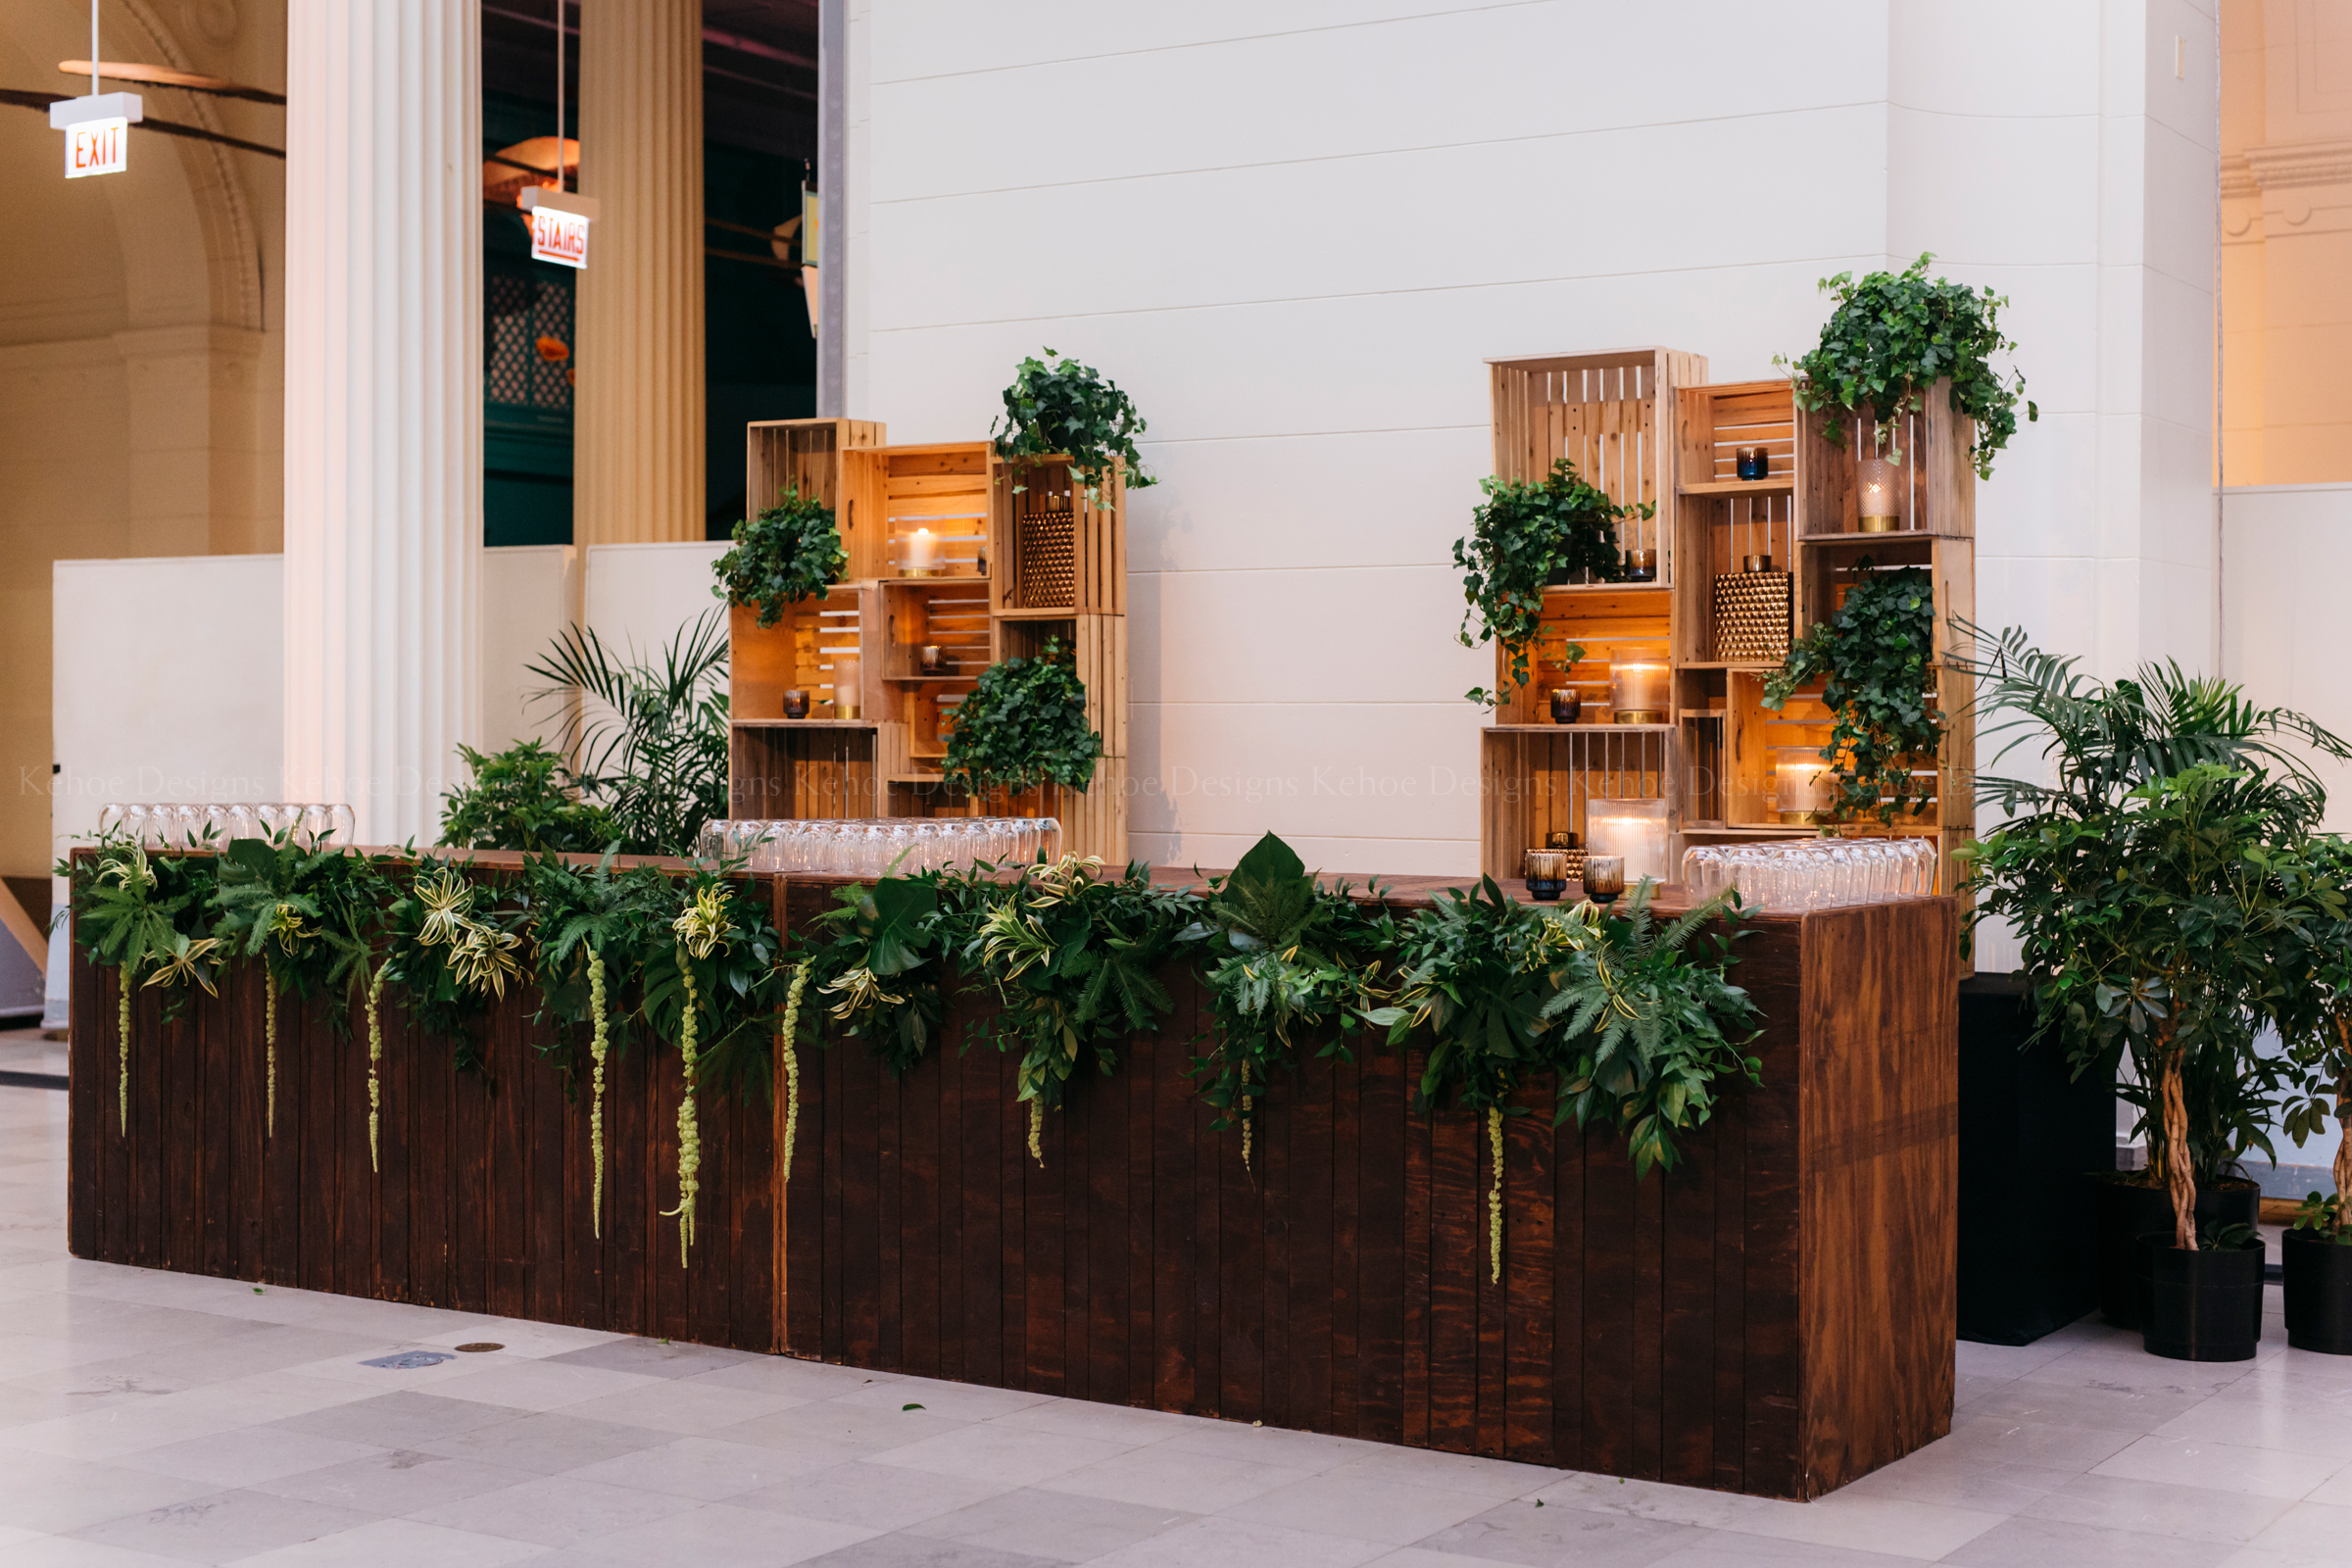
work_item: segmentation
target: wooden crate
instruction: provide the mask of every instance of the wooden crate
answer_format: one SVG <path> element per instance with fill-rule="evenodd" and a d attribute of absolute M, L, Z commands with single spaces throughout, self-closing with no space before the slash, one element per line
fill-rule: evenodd
<path fill-rule="evenodd" d="M 1966 454 L 1974 438 L 1973 422 L 1950 408 L 1948 379 L 1939 381 L 1926 394 L 1923 411 L 1888 421 L 1891 446 L 1902 453 L 1899 533 L 1974 539 L 1975 470 Z M 1876 420 L 1843 410 L 1839 440 L 1829 439 L 1829 413 L 1798 413 L 1800 470 L 1799 509 L 1804 524 L 1800 539 L 1845 536 L 1885 539 L 1886 535 L 1859 535 L 1853 473 L 1855 463 L 1872 454 L 1876 440 Z"/>
<path fill-rule="evenodd" d="M 995 660 L 1041 656 L 1050 640 L 1074 652 L 1077 676 L 1087 691 L 1087 722 L 1103 738 L 1103 756 L 1123 760 L 1128 754 L 1128 715 L 1129 699 L 1127 616 L 1095 614 L 1054 618 L 998 618 L 995 623 Z"/>
<path fill-rule="evenodd" d="M 783 717 L 783 693 L 791 688 L 808 692 L 810 718 L 831 717 L 837 698 L 834 656 L 860 651 L 865 619 L 881 614 L 881 600 L 878 586 L 836 583 L 824 596 L 798 601 L 772 627 L 759 627 L 756 607 L 730 605 L 730 713 L 736 720 L 776 719 Z M 872 716 L 880 686 L 871 661 L 860 659 L 860 690 L 854 695 L 864 716 Z"/>
<path fill-rule="evenodd" d="M 1214 1023 L 1196 977 L 1167 971 L 1175 1013 L 1105 1075 L 1083 1070 L 1042 1125 L 1043 1163 L 1031 1157 L 1010 1055 L 937 1050 L 894 1079 L 860 1047 L 808 1058 L 786 1229 L 785 1353 L 830 1363 L 1752 1494 L 1817 1497 L 1947 1434 L 1952 1418 L 1957 1161 L 1956 909 L 1948 900 L 1910 901 L 1755 919 L 1736 975 L 1763 1010 L 1759 1083 L 1731 1085 L 1708 1125 L 1679 1140 L 1685 1162 L 1637 1183 L 1619 1134 L 1554 1125 L 1551 1084 L 1528 1083 L 1505 1124 L 1500 1281 L 1488 1243 L 1486 1143 L 1474 1117 L 1409 1108 L 1427 1052 L 1359 1051 L 1348 1061 L 1300 1050 L 1296 1071 L 1261 1098 L 1250 1165 L 1188 1078 L 1194 1033 Z M 787 901 L 796 929 L 831 906 L 830 887 L 794 885 Z M 953 1039 L 985 1004 L 957 999 L 941 1033 Z"/>
<path fill-rule="evenodd" d="M 862 522 L 848 503 L 841 455 L 847 451 L 883 445 L 887 427 L 880 421 L 824 418 L 750 422 L 746 428 L 746 505 L 748 516 L 778 504 L 788 486 L 817 499 L 835 512 L 836 526 L 855 562 L 863 554 Z M 852 579 L 875 573 L 854 569 L 848 574 Z"/>
<path fill-rule="evenodd" d="M 1810 454 L 1798 440 L 1790 383 L 1779 380 L 1677 388 L 1675 399 L 1677 512 L 1675 550 L 1680 566 L 1674 586 L 1675 659 L 1684 668 L 1772 667 L 1780 659 L 1724 659 L 1716 633 L 1716 579 L 1740 572 L 1746 556 L 1769 556 L 1774 572 L 1794 572 L 1799 470 Z M 1736 475 L 1739 449 L 1764 447 L 1769 470 L 1764 479 L 1741 480 Z"/>
<path fill-rule="evenodd" d="M 1497 724 L 1536 724 L 1549 719 L 1548 692 L 1556 687 L 1576 690 L 1589 709 L 1608 709 L 1613 662 L 1627 650 L 1670 649 L 1672 588 L 1663 584 L 1610 584 L 1545 588 L 1540 631 L 1528 659 L 1531 683 L 1512 689 L 1494 716 Z M 1495 651 L 1495 690 L 1502 690 L 1509 680 L 1510 655 L 1498 645 Z M 1570 643 L 1583 647 L 1584 657 L 1572 665 L 1565 662 L 1565 650 Z"/>
<path fill-rule="evenodd" d="M 1657 515 L 1646 523 L 1631 519 L 1620 527 L 1620 547 L 1659 551 L 1659 583 L 1671 582 L 1675 514 L 1670 410 L 1675 388 L 1706 380 L 1705 357 L 1660 348 L 1639 349 L 1490 360 L 1495 476 L 1509 481 L 1540 482 L 1561 457 L 1574 463 L 1580 475 L 1622 505 L 1655 504 Z"/>
<path fill-rule="evenodd" d="M 1668 800 L 1671 813 L 1682 779 L 1675 725 L 1492 725 L 1482 733 L 1482 872 L 1501 879 L 1519 877 L 1523 851 L 1545 847 L 1552 832 L 1565 831 L 1586 837 L 1588 803 L 1596 800 Z M 1681 851 L 1669 836 L 1670 882 Z"/>
<path fill-rule="evenodd" d="M 999 464 L 992 491 L 990 534 L 997 547 L 992 558 L 992 594 L 997 612 L 1004 615 L 1092 613 L 1122 614 L 1126 612 L 1125 475 L 1122 460 L 1092 504 L 1070 471 L 1066 458 L 1052 457 Z"/>
<path fill-rule="evenodd" d="M 878 587 L 885 613 L 880 637 L 874 648 L 882 696 L 878 713 L 905 726 L 911 770 L 937 771 L 955 710 L 992 659 L 992 628 L 986 585 L 976 577 L 885 580 Z M 919 667 L 919 649 L 926 644 L 939 646 L 954 669 L 953 676 L 925 675 Z"/>
<path fill-rule="evenodd" d="M 987 576 L 991 497 L 997 460 L 990 442 L 975 442 L 868 448 L 845 455 L 845 483 L 862 517 L 873 519 L 870 526 L 861 523 L 861 550 L 853 549 L 850 575 L 858 578 L 901 578 L 909 539 L 917 529 L 927 530 L 941 542 L 935 576 L 984 581 Z"/>
<path fill-rule="evenodd" d="M 729 817 L 739 819 L 857 819 L 889 815 L 886 780 L 907 769 L 907 732 L 905 724 L 874 720 L 736 720 L 731 730 Z"/>

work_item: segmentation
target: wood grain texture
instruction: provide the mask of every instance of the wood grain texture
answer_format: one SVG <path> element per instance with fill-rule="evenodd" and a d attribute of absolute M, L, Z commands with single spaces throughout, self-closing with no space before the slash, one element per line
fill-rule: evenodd
<path fill-rule="evenodd" d="M 1205 1006 L 1189 975 L 1166 975 L 1177 1012 L 1109 1075 L 1080 1073 L 1032 1161 L 1010 1055 L 938 1051 L 894 1082 L 857 1042 L 806 1048 L 793 1182 L 779 1182 L 782 1104 L 706 1100 L 702 1240 L 685 1270 L 675 1252 L 676 1052 L 633 1038 L 609 1067 L 605 1234 L 586 1222 L 585 1106 L 535 1048 L 535 998 L 514 995 L 485 1022 L 491 1076 L 454 1071 L 451 1047 L 387 1005 L 383 1168 L 367 1162 L 365 1040 L 340 1038 L 318 1007 L 283 1007 L 277 1136 L 263 1137 L 259 977 L 243 972 L 167 1030 L 152 997 L 135 998 L 131 1132 L 115 1127 L 113 1030 L 82 1028 L 72 1045 L 69 1240 L 74 1254 L 293 1284 L 320 1274 L 346 1293 L 532 1316 L 1085 1397 L 1785 1497 L 1818 1496 L 1948 1432 L 1951 1418 L 1956 1154 L 1956 904 L 1927 900 L 1756 920 L 1734 974 L 1763 1008 L 1762 1083 L 1733 1088 L 1677 1171 L 1636 1182 L 1615 1134 L 1552 1126 L 1544 1088 L 1531 1087 L 1506 1122 L 1503 1280 L 1494 1281 L 1485 1218 L 1492 1155 L 1474 1119 L 1408 1108 L 1422 1054 L 1359 1047 L 1356 1062 L 1315 1057 L 1261 1097 L 1251 1162 L 1196 1097 L 1188 1066 Z M 112 976 L 77 956 L 72 985 L 82 1016 L 112 1020 Z M 793 930 L 826 906 L 829 884 L 766 887 Z M 952 1042 L 985 1005 L 959 1002 L 947 1022 Z"/>

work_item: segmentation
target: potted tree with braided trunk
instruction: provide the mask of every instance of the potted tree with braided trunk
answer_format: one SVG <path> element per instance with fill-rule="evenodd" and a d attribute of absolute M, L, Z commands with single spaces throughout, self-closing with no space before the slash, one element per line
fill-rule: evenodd
<path fill-rule="evenodd" d="M 2151 1152 L 2148 1172 L 2115 1172 L 2100 1184 L 2101 1301 L 2112 1321 L 2149 1330 L 2151 1348 L 2204 1354 L 2196 1335 L 2143 1322 L 2138 1243 L 2153 1231 L 2171 1243 L 2149 1276 L 2244 1271 L 2248 1259 L 2180 1260 L 2251 1235 L 2260 1194 L 2236 1164 L 2255 1151 L 2272 1155 L 2268 1125 L 2285 1080 L 2285 1064 L 2254 1049 L 2262 1025 L 2275 1021 L 2290 1039 L 2308 1008 L 2299 953 L 2313 915 L 2295 877 L 2327 799 L 2308 758 L 2352 756 L 2347 744 L 2298 713 L 2249 704 L 2235 686 L 2161 664 L 2109 683 L 2076 674 L 2072 660 L 2039 652 L 2015 628 L 1996 637 L 1965 624 L 1986 654 L 1962 663 L 1976 679 L 1981 734 L 2003 739 L 1995 759 L 2022 745 L 2037 749 L 2047 769 L 2040 780 L 1981 775 L 1977 793 L 2009 819 L 1967 855 L 1979 919 L 2001 919 L 2018 935 L 2038 1038 L 2061 1045 L 2078 1072 L 2128 1059 Z M 2259 1257 L 2255 1256 L 2254 1315 L 2230 1353 L 2250 1355 L 2259 1324 Z"/>

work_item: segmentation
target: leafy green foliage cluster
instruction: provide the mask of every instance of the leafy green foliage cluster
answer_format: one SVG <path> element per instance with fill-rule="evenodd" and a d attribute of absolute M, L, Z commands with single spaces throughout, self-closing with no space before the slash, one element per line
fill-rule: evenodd
<path fill-rule="evenodd" d="M 823 921 L 832 937 L 809 960 L 837 1037 L 863 1039 L 894 1073 L 907 1070 L 937 1044 L 952 994 L 985 989 L 1002 1007 L 966 1038 L 1019 1054 L 1021 1098 L 1056 1107 L 1080 1068 L 1114 1071 L 1120 1042 L 1164 1020 L 1170 1004 L 1157 972 L 1172 961 L 1192 962 L 1207 987 L 1217 1024 L 1191 1067 L 1221 1130 L 1250 1125 L 1243 1103 L 1294 1072 L 1302 1051 L 1349 1059 L 1358 1035 L 1396 1047 L 1425 1040 L 1430 1061 L 1414 1099 L 1418 1108 L 1503 1109 L 1527 1077 L 1547 1071 L 1557 1080 L 1558 1121 L 1598 1122 L 1625 1134 L 1641 1171 L 1676 1163 L 1675 1137 L 1708 1121 L 1724 1078 L 1754 1076 L 1758 1064 L 1741 1051 L 1757 1020 L 1752 1002 L 1725 977 L 1734 956 L 1720 924 L 1737 916 L 1728 895 L 1661 929 L 1648 911 L 1655 884 L 1643 883 L 1617 918 L 1585 905 L 1566 911 L 1511 902 L 1491 879 L 1401 923 L 1342 888 L 1322 889 L 1288 846 L 1271 834 L 1204 893 L 1153 888 L 1142 867 L 1111 879 L 1076 857 L 1006 879 L 986 868 L 844 887 Z"/>
<path fill-rule="evenodd" d="M 621 839 L 621 827 L 611 811 L 580 799 L 579 787 L 563 756 L 535 739 L 517 743 L 499 754 L 485 755 L 462 744 L 459 749 L 471 773 L 470 782 L 445 793 L 439 843 L 445 847 L 538 852 L 555 851 L 594 853 Z"/>
<path fill-rule="evenodd" d="M 347 1003 L 359 1001 L 369 981 L 371 942 L 390 885 L 372 860 L 338 847 L 306 847 L 289 834 L 274 839 L 239 838 L 225 844 L 217 861 L 216 935 L 227 956 L 264 962 L 275 986 L 307 1001 L 342 992 Z M 351 1032 L 349 1005 L 328 1012 L 337 1034 Z"/>
<path fill-rule="evenodd" d="M 183 1011 L 190 988 L 215 989 L 215 976 L 226 956 L 213 933 L 216 863 L 212 856 L 150 855 L 136 843 L 118 839 L 103 843 L 92 858 L 60 859 L 54 873 L 69 880 L 78 939 L 92 963 L 122 969 L 125 989 L 142 982 L 162 989 L 164 1016 L 168 1021 Z"/>
<path fill-rule="evenodd" d="M 1760 1063 L 1743 1053 L 1761 1019 L 1746 992 L 1727 982 L 1738 906 L 1729 893 L 1659 928 L 1649 910 L 1656 885 L 1645 878 L 1617 916 L 1589 904 L 1562 910 L 1512 903 L 1489 877 L 1475 892 L 1454 891 L 1412 924 L 1402 945 L 1403 978 L 1389 1038 L 1398 1045 L 1420 1032 L 1431 1045 L 1417 1099 L 1425 1108 L 1446 1096 L 1469 1109 L 1517 1114 L 1510 1101 L 1530 1075 L 1547 1070 L 1557 1083 L 1556 1125 L 1574 1115 L 1581 1127 L 1596 1121 L 1626 1136 L 1639 1177 L 1678 1162 L 1675 1135 L 1703 1126 L 1713 1114 L 1716 1082 L 1735 1075 L 1754 1081 Z M 1734 929 L 1713 934 L 1694 957 L 1691 939 L 1731 915 Z"/>
<path fill-rule="evenodd" d="M 2174 663 L 2143 665 L 2133 677 L 2105 683 L 2076 673 L 2073 660 L 2042 653 L 2014 627 L 1995 638 L 1961 622 L 1989 651 L 1959 664 L 1977 679 L 1981 734 L 1999 742 L 1992 765 L 2022 746 L 2038 755 L 2042 778 L 1981 774 L 1976 790 L 2008 819 L 1967 854 L 1975 920 L 2002 919 L 2020 938 L 2040 1035 L 2062 1046 L 2079 1071 L 2128 1058 L 2134 1070 L 2121 1092 L 2139 1106 L 2154 1177 L 2174 1192 L 2178 1237 L 2191 1238 L 2193 1192 L 2256 1151 L 2276 1158 L 2267 1126 L 2284 1095 L 2288 1129 L 2299 1141 L 2322 1124 L 2321 1088 L 2345 1084 L 2344 996 L 2348 871 L 2342 844 L 2313 835 L 2326 800 L 2310 757 L 2352 758 L 2352 748 L 2299 713 L 2255 706 L 2228 681 L 2187 676 Z M 2273 1057 L 2255 1047 L 2265 1025 L 2278 1028 L 2290 1054 Z"/>
<path fill-rule="evenodd" d="M 1949 376 L 1951 409 L 1974 421 L 1975 434 L 1969 455 L 1981 478 L 1990 478 L 1993 458 L 2014 437 L 2025 379 L 2014 369 L 2006 379 L 1989 364 L 1994 355 L 2017 349 L 2000 331 L 1997 312 L 2009 302 L 1986 287 L 1980 291 L 1925 274 L 1933 256 L 1924 253 L 1903 273 L 1871 272 L 1856 283 L 1850 271 L 1820 280 L 1819 287 L 1838 301 L 1816 347 L 1793 362 L 1794 398 L 1801 409 L 1832 414 L 1824 432 L 1831 441 L 1843 442 L 1840 410 L 1875 410 L 1883 438 L 1897 413 L 1919 413 L 1936 381 Z M 2037 407 L 2026 403 L 2028 419 L 2038 419 Z"/>
<path fill-rule="evenodd" d="M 733 547 L 713 564 L 718 581 L 712 594 L 733 604 L 757 607 L 760 628 L 773 627 L 793 602 L 822 594 L 848 566 L 848 556 L 836 527 L 834 512 L 812 496 L 803 496 L 796 487 L 788 487 L 776 505 L 733 525 Z"/>
<path fill-rule="evenodd" d="M 1618 547 L 1617 522 L 1623 518 L 1654 516 L 1654 503 L 1625 508 L 1580 477 L 1573 464 L 1563 457 L 1540 483 L 1487 479 L 1480 482 L 1488 499 L 1474 511 L 1473 532 L 1453 544 L 1453 563 L 1462 572 L 1467 609 L 1456 639 L 1467 648 L 1494 640 L 1511 655 L 1510 676 L 1499 693 L 1476 687 L 1465 696 L 1493 708 L 1529 680 L 1528 655 L 1540 631 L 1544 588 L 1582 570 L 1599 582 L 1623 581 L 1626 572 Z M 1578 648 L 1568 658 L 1582 658 Z"/>
<path fill-rule="evenodd" d="M 1935 627 L 1932 578 L 1921 567 L 1876 568 L 1866 556 L 1856 564 L 1861 574 L 1840 608 L 1793 645 L 1783 667 L 1767 678 L 1763 705 L 1778 711 L 1801 685 L 1823 680 L 1823 701 L 1836 719 L 1832 737 L 1822 753 L 1840 788 L 1840 813 L 1854 817 L 1873 815 L 1889 824 L 1907 808 L 1917 816 L 1934 793 L 1911 772 L 1915 763 L 1931 763 L 1941 741 L 1945 721 L 1935 701 Z"/>
<path fill-rule="evenodd" d="M 528 671 L 552 683 L 533 700 L 555 706 L 562 717 L 557 749 L 578 760 L 577 783 L 587 798 L 611 814 L 623 853 L 691 857 L 703 822 L 727 815 L 728 706 L 725 679 L 729 648 L 724 613 L 715 608 L 678 630 L 654 660 L 621 656 L 605 644 L 593 628 L 570 626 Z M 582 848 L 602 849 L 611 839 Z"/>
<path fill-rule="evenodd" d="M 669 923 L 670 941 L 654 940 L 642 965 L 642 997 L 636 1011 L 659 1043 L 679 1041 L 690 997 L 696 1011 L 697 1084 L 739 1095 L 752 1086 L 773 1097 L 773 1033 L 784 1012 L 792 972 L 785 959 L 785 938 L 752 890 L 706 865 L 686 877 L 662 878 L 675 917 Z M 718 914 L 710 927 L 716 934 L 707 954 L 692 951 L 694 944 L 679 939 L 687 911 L 698 905 Z"/>
<path fill-rule="evenodd" d="M 607 852 L 594 866 L 584 866 L 549 853 L 528 861 L 519 900 L 533 934 L 530 962 L 542 996 L 539 1016 L 558 1022 L 559 1051 L 567 1069 L 576 1071 L 581 1031 L 593 1028 L 588 955 L 598 953 L 610 977 L 636 977 L 644 971 L 660 949 L 675 945 L 671 925 L 680 910 L 679 895 L 670 878 L 654 865 L 616 870 L 614 854 Z M 625 1050 L 633 1007 L 614 1008 L 608 1003 L 608 1022 L 617 1046 Z"/>
<path fill-rule="evenodd" d="M 976 795 L 992 789 L 1025 790 L 1049 781 L 1081 791 L 1090 784 L 1102 750 L 1102 736 L 1087 723 L 1085 687 L 1076 673 L 1074 655 L 1050 637 L 1041 656 L 1008 658 L 983 670 L 972 690 L 956 708 L 941 769 L 947 781 Z"/>
<path fill-rule="evenodd" d="M 1394 916 L 1358 902 L 1346 882 L 1326 891 L 1286 842 L 1268 832 L 1224 878 L 1210 878 L 1188 933 L 1202 939 L 1201 964 L 1216 1021 L 1209 1051 L 1192 1061 L 1203 1101 L 1221 1112 L 1215 1130 L 1227 1130 L 1274 1078 L 1290 1073 L 1300 1050 L 1314 1047 L 1318 1055 L 1352 1060 L 1352 1037 L 1395 1021 L 1380 994 L 1400 936 Z"/>
<path fill-rule="evenodd" d="M 1067 454 L 1074 478 L 1084 486 L 1089 504 L 1100 504 L 1101 491 L 1123 463 L 1127 487 L 1140 490 L 1157 481 L 1144 469 L 1133 440 L 1148 428 L 1127 393 L 1092 368 L 1047 348 L 1044 360 L 1024 356 L 1013 381 L 1004 392 L 1004 413 L 991 429 L 998 455 L 1011 462 Z"/>

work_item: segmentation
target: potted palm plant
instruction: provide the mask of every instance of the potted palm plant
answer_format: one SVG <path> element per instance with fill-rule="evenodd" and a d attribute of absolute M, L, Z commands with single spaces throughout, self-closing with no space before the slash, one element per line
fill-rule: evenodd
<path fill-rule="evenodd" d="M 2283 1082 L 2279 1063 L 2253 1049 L 2263 1023 L 2288 1021 L 2296 986 L 2293 962 L 2302 911 L 2277 871 L 2301 852 L 2326 801 L 2306 753 L 2352 757 L 2352 748 L 2299 713 L 2250 705 L 2235 686 L 2158 664 L 2109 684 L 2076 674 L 2073 661 L 2038 652 L 2015 628 L 1994 639 L 1965 624 L 1991 653 L 1960 663 L 1977 677 L 1983 733 L 2003 738 L 1994 758 L 2037 741 L 2048 780 L 1980 776 L 1979 798 L 1999 805 L 2008 820 L 1970 854 L 1977 919 L 2003 919 L 2020 937 L 2038 1036 L 2062 1044 L 2078 1072 L 2123 1060 L 2149 1138 L 2149 1169 L 2103 1176 L 2100 1200 L 2101 1302 L 2111 1320 L 2143 1328 L 2160 1353 L 2214 1353 L 2199 1328 L 2146 1324 L 2137 1245 L 2149 1233 L 2170 1233 L 2171 1252 L 2198 1252 L 2252 1232 L 2260 1194 L 2236 1164 L 2255 1150 L 2272 1155 L 2267 1123 Z M 2244 1270 L 2245 1261 L 2184 1263 L 2170 1254 L 2151 1263 L 2152 1278 Z M 2198 1298 L 2167 1287 L 2164 1312 Z M 2242 1334 L 2230 1352 L 2253 1353 Z"/>

